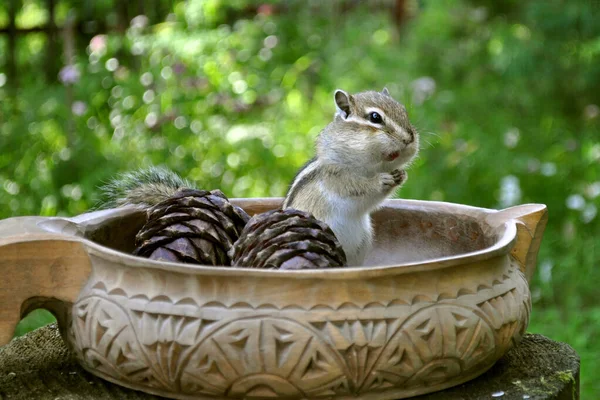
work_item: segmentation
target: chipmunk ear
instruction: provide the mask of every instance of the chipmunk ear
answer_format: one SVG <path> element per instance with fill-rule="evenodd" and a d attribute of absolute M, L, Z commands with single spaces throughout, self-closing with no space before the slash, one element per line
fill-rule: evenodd
<path fill-rule="evenodd" d="M 391 97 L 389 92 L 387 88 L 388 87 L 384 87 L 381 93 L 386 96 Z"/>
<path fill-rule="evenodd" d="M 345 120 L 349 116 L 350 112 L 350 108 L 351 96 L 346 92 L 339 89 L 335 91 L 334 98 L 338 112 Z"/>

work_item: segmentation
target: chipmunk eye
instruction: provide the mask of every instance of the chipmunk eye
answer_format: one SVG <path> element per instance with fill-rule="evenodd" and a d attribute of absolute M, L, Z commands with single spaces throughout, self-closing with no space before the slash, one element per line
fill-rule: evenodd
<path fill-rule="evenodd" d="M 383 122 L 382 118 L 380 114 L 376 112 L 372 112 L 368 115 L 370 122 L 380 124 Z"/>

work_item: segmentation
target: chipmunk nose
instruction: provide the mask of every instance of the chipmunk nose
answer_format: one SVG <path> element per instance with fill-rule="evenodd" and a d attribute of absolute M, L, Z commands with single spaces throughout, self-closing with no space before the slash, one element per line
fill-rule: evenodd
<path fill-rule="evenodd" d="M 408 145 L 415 141 L 415 134 L 413 129 L 411 128 L 407 130 L 406 131 L 407 135 L 408 133 L 408 137 L 402 140 L 405 145 Z"/>

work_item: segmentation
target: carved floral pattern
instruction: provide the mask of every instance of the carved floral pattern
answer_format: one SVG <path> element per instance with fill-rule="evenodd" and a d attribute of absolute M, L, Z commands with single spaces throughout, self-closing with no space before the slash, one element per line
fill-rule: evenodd
<path fill-rule="evenodd" d="M 255 305 L 241 315 L 235 308 L 216 303 L 195 306 L 188 301 L 175 303 L 166 296 L 154 299 L 129 298 L 123 289 L 109 291 L 101 281 L 74 304 L 69 332 L 79 360 L 94 372 L 140 390 L 147 389 L 171 397 L 186 398 L 194 396 L 244 398 L 264 398 L 282 396 L 287 398 L 357 396 L 369 392 L 442 385 L 466 375 L 473 376 L 489 367 L 511 346 L 520 340 L 528 323 L 531 305 L 526 281 L 519 270 L 512 265 L 504 276 L 490 285 L 480 285 L 478 291 L 464 290 L 454 298 L 398 300 L 387 303 L 365 306 L 347 303 L 346 307 L 370 311 L 345 314 L 332 310 L 319 316 L 301 308 L 278 309 L 264 305 Z M 154 307 L 161 302 L 170 303 L 170 307 Z M 161 311 L 168 308 L 169 315 Z"/>

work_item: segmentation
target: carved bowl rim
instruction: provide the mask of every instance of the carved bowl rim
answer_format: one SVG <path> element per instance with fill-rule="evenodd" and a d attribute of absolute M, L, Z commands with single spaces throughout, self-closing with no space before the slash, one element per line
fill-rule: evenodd
<path fill-rule="evenodd" d="M 299 279 L 322 279 L 345 280 L 371 278 L 437 270 L 490 259 L 508 254 L 515 244 L 517 237 L 516 221 L 511 219 L 498 223 L 493 229 L 497 234 L 495 242 L 483 249 L 455 255 L 405 263 L 373 266 L 354 266 L 309 270 L 264 270 L 245 267 L 232 268 L 228 267 L 187 264 L 152 260 L 132 255 L 104 246 L 84 237 L 79 228 L 80 223 L 90 226 L 110 218 L 119 218 L 141 211 L 133 207 L 122 207 L 124 208 L 103 210 L 84 214 L 71 218 L 56 218 L 42 222 L 45 230 L 72 234 L 74 240 L 80 241 L 86 248 L 89 254 L 113 263 L 136 268 L 148 268 L 195 275 L 265 277 Z M 474 217 L 483 228 L 487 223 L 484 216 L 497 211 L 488 209 L 453 203 L 417 200 L 391 199 L 384 202 L 384 207 L 414 210 L 444 210 Z M 281 202 L 282 198 L 231 198 L 232 203 L 239 205 L 246 203 L 266 203 L 276 206 Z"/>

